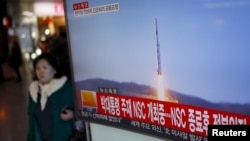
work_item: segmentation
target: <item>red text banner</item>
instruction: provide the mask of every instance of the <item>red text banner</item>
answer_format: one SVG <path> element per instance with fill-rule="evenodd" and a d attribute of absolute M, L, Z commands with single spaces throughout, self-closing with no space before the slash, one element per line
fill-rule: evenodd
<path fill-rule="evenodd" d="M 250 121 L 250 116 L 249 116 L 211 109 L 194 106 L 187 105 L 175 103 L 142 98 L 125 96 L 110 94 L 96 92 L 97 108 L 97 113 L 102 114 L 114 116 L 144 122 L 151 124 L 160 125 L 165 127 L 179 130 L 195 134 L 202 136 L 207 136 L 208 129 L 208 125 L 249 125 Z"/>

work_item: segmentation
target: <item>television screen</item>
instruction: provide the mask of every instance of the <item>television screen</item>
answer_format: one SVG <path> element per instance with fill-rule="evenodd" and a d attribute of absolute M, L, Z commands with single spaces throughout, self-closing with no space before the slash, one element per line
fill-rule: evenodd
<path fill-rule="evenodd" d="M 226 0 L 136 0 L 103 0 L 99 1 L 91 0 L 86 1 L 72 0 L 65 0 L 66 18 L 68 30 L 73 76 L 76 92 L 78 116 L 87 121 L 135 130 L 148 134 L 166 138 L 178 140 L 182 139 L 191 140 L 197 136 L 206 141 L 208 125 L 244 125 L 250 123 L 250 55 L 250 42 L 249 38 L 250 32 L 250 2 L 243 0 L 232 1 Z"/>

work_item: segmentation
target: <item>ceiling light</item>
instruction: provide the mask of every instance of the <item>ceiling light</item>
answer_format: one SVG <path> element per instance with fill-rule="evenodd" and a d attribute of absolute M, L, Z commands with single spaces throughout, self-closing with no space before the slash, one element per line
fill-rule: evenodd
<path fill-rule="evenodd" d="M 22 11 L 22 15 L 27 16 L 34 16 L 34 13 L 29 11 Z"/>

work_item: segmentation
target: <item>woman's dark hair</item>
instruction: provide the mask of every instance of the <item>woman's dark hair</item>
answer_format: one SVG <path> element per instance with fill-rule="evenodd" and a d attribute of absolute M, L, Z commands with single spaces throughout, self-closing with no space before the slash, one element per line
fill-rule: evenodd
<path fill-rule="evenodd" d="M 54 68 L 56 72 L 54 76 L 54 78 L 58 78 L 62 77 L 63 74 L 59 67 L 58 60 L 50 53 L 42 53 L 41 55 L 37 56 L 38 57 L 33 60 L 34 77 L 33 79 L 36 80 L 38 80 L 38 79 L 35 72 L 36 67 L 37 63 L 41 60 L 46 60 L 48 63 L 49 64 Z"/>

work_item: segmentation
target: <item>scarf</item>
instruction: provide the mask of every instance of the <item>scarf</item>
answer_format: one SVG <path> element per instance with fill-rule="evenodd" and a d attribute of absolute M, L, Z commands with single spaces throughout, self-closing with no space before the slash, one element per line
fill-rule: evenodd
<path fill-rule="evenodd" d="M 44 110 L 45 106 L 47 102 L 48 96 L 49 98 L 52 94 L 63 86 L 67 79 L 67 77 L 65 76 L 62 77 L 57 79 L 53 79 L 47 84 L 43 84 L 37 80 L 32 82 L 29 88 L 29 92 L 32 99 L 36 104 L 37 102 L 38 92 L 40 92 L 41 96 L 40 102 L 41 106 L 41 110 Z"/>

